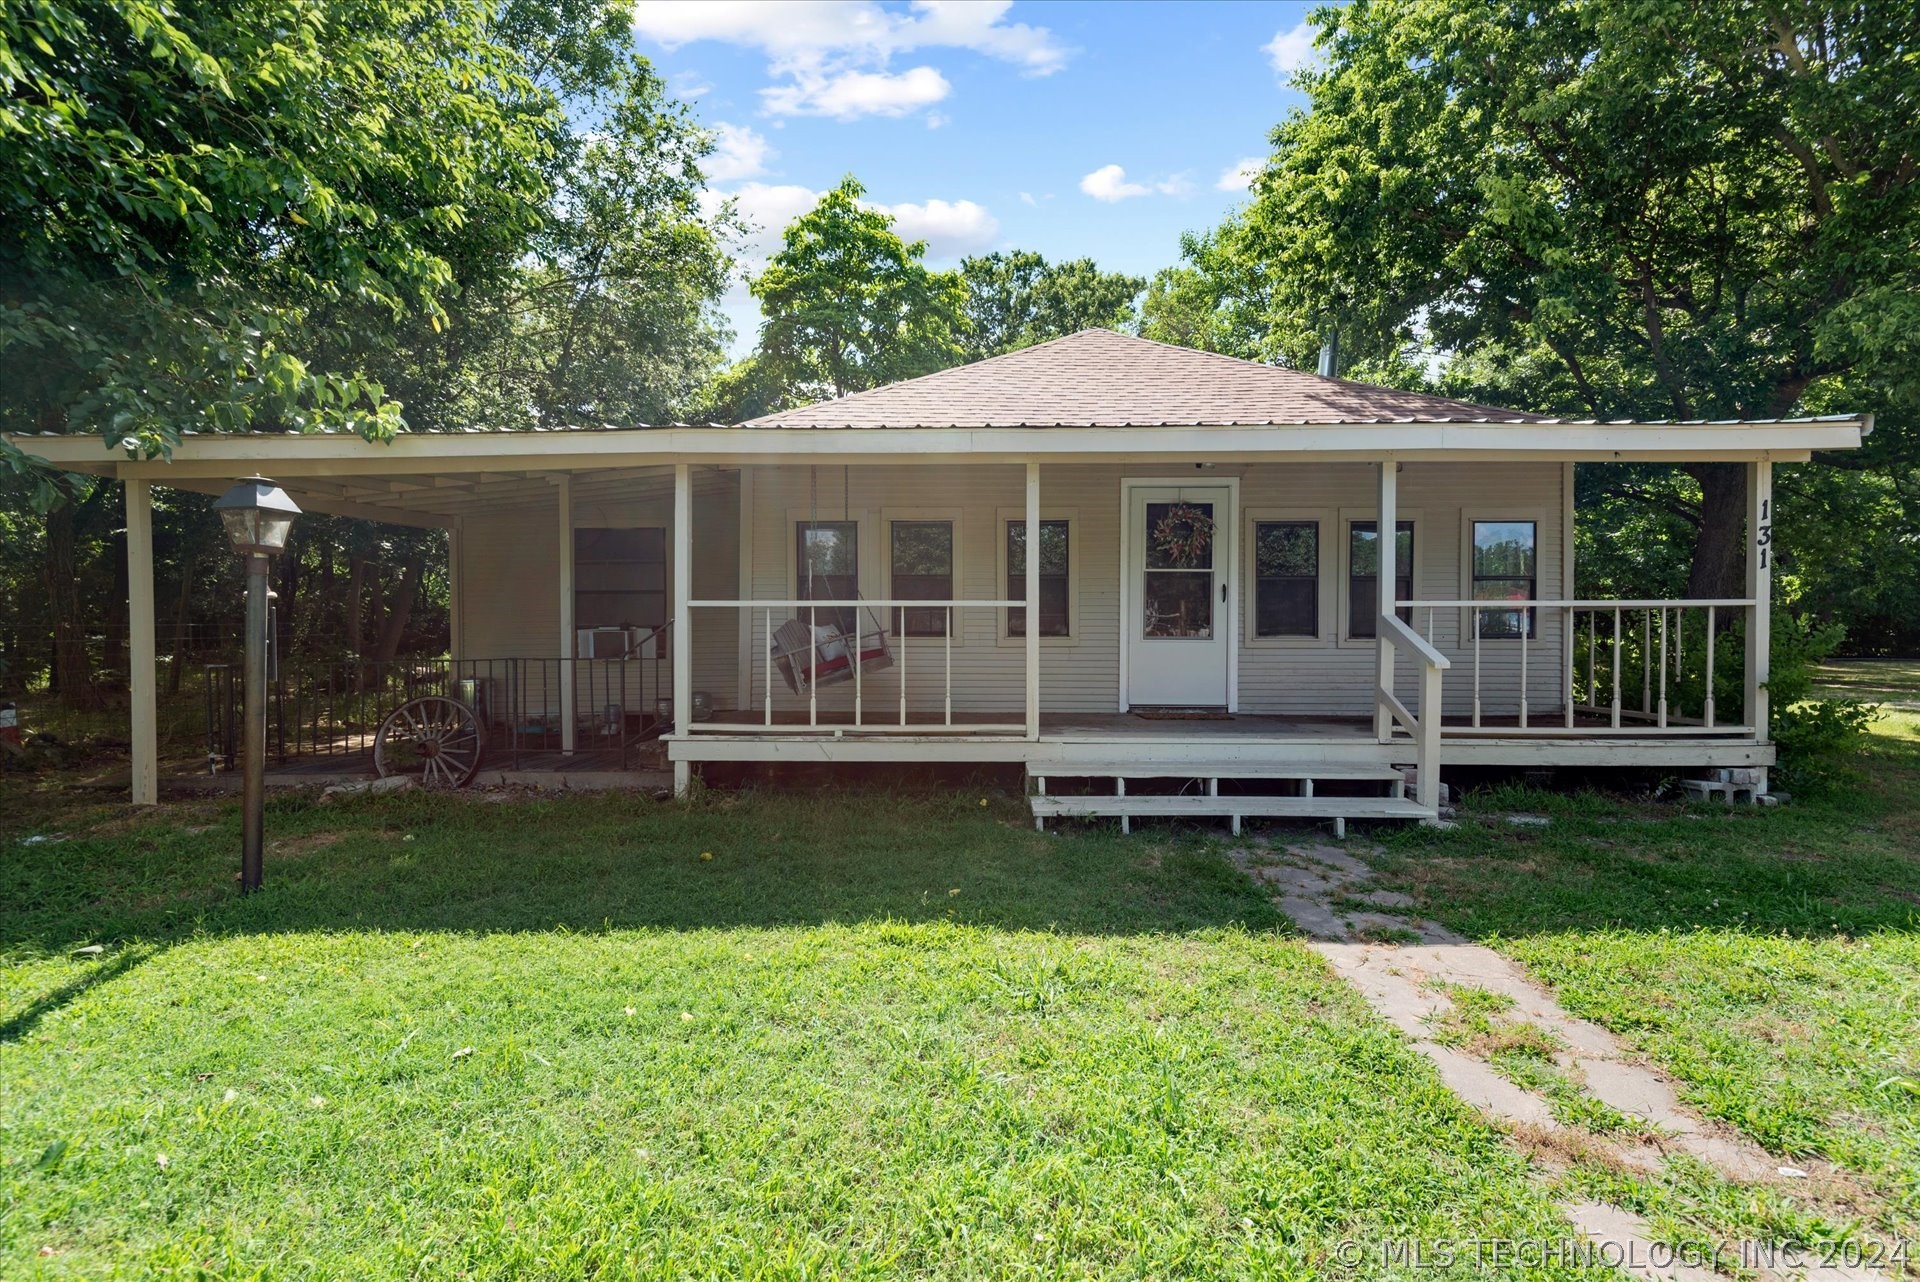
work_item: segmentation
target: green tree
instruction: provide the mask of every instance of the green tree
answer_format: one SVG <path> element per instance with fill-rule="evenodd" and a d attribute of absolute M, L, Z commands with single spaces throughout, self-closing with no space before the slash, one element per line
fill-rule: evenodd
<path fill-rule="evenodd" d="M 785 230 L 782 248 L 750 286 L 766 317 L 761 334 L 761 358 L 783 386 L 805 395 L 843 395 L 951 366 L 965 357 L 965 287 L 957 273 L 932 271 L 924 265 L 925 242 L 904 242 L 893 230 L 893 218 L 861 203 L 866 189 L 850 175 Z"/>
<path fill-rule="evenodd" d="M 1090 257 L 1049 264 L 1042 255 L 1029 251 L 1011 251 L 963 259 L 960 272 L 967 289 L 968 353 L 970 360 L 995 355 L 1089 328 L 1132 329 L 1136 321 L 1134 302 L 1146 284 L 1143 278 L 1101 271 Z"/>
<path fill-rule="evenodd" d="M 0 10 L 0 376 L 11 390 L 0 410 L 6 428 L 94 431 L 147 455 L 163 454 L 183 429 L 350 429 L 380 438 L 401 427 L 400 409 L 363 370 L 311 362 L 311 313 L 342 300 L 441 326 L 454 273 L 448 252 L 481 236 L 511 245 L 535 226 L 548 193 L 542 166 L 562 123 L 559 103 L 533 85 L 519 59 L 494 37 L 486 5 L 415 0 L 224 0 L 180 9 L 121 0 L 41 0 Z"/>
<path fill-rule="evenodd" d="M 1914 411 L 1920 392 L 1920 75 L 1910 11 L 1899 5 L 1844 5 L 1804 0 L 1759 7 L 1742 0 L 1565 0 L 1542 6 L 1515 0 L 1356 0 L 1316 13 L 1325 65 L 1298 77 L 1310 104 L 1274 130 L 1274 153 L 1249 205 L 1206 249 L 1230 255 L 1222 292 L 1263 310 L 1262 354 L 1307 365 L 1327 323 L 1339 323 L 1345 350 L 1383 361 L 1422 343 L 1469 356 L 1448 370 L 1448 390 L 1521 407 L 1604 418 L 1769 418 L 1837 403 L 1884 412 L 1870 451 L 1849 464 L 1879 470 L 1905 495 L 1915 493 Z M 1736 466 L 1691 466 L 1689 592 L 1727 596 L 1739 581 L 1743 502 Z M 1259 266 L 1258 289 L 1242 288 L 1250 263 Z M 1920 535 L 1911 502 L 1900 519 Z"/>
<path fill-rule="evenodd" d="M 597 0 L 570 0 L 557 5 L 515 0 L 497 18 L 495 28 L 520 59 L 537 88 L 565 104 L 566 116 L 542 165 L 549 196 L 528 234 L 507 246 L 483 242 L 452 258 L 457 291 L 442 328 L 346 306 L 328 317 L 323 331 L 345 360 L 373 371 L 405 404 L 413 430 L 522 428 L 538 424 L 668 422 L 695 412 L 698 393 L 721 361 L 728 332 L 715 304 L 726 285 L 732 214 L 704 212 L 702 162 L 713 144 L 636 49 L 627 8 Z"/>

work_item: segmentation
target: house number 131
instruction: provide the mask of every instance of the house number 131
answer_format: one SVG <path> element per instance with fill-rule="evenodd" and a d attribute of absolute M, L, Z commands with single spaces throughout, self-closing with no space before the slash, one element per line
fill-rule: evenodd
<path fill-rule="evenodd" d="M 1770 566 L 1771 522 L 1771 497 L 1761 499 L 1759 514 L 1754 536 L 1759 568 L 1766 568 Z"/>

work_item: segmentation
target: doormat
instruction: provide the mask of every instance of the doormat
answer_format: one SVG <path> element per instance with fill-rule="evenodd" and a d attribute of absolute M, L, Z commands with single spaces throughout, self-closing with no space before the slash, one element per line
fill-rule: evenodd
<path fill-rule="evenodd" d="M 1234 720 L 1234 715 L 1217 709 L 1197 708 L 1153 708 L 1133 710 L 1132 715 L 1143 719 L 1154 720 Z"/>

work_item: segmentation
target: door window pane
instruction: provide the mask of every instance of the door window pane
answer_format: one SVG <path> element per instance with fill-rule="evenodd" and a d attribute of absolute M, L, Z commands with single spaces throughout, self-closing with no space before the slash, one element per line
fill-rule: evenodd
<path fill-rule="evenodd" d="M 1151 639 L 1210 639 L 1213 635 L 1213 574 L 1209 571 L 1149 571 L 1143 575 L 1143 637 Z"/>
<path fill-rule="evenodd" d="M 1379 605 L 1378 586 L 1379 554 L 1377 521 L 1355 521 L 1350 524 L 1348 637 L 1369 638 L 1376 636 Z M 1395 600 L 1409 600 L 1413 592 L 1414 525 L 1411 521 L 1397 522 L 1395 556 Z M 1396 612 L 1403 621 L 1411 622 L 1411 609 L 1403 607 Z"/>
<path fill-rule="evenodd" d="M 1317 602 L 1319 557 L 1317 521 L 1295 522 L 1258 522 L 1255 526 L 1255 634 L 1261 637 L 1318 636 Z"/>
<path fill-rule="evenodd" d="M 802 522 L 796 524 L 796 600 L 858 600 L 857 522 Z M 849 608 L 818 610 L 815 617 L 820 626 L 833 626 L 849 636 L 857 629 L 857 610 Z"/>
<path fill-rule="evenodd" d="M 1209 502 L 1149 502 L 1145 507 L 1146 541 L 1145 567 L 1149 570 L 1209 570 L 1214 566 L 1215 538 L 1214 505 Z"/>
<path fill-rule="evenodd" d="M 1041 637 L 1066 637 L 1070 632 L 1069 541 L 1069 521 L 1047 519 L 1039 524 L 1040 632 Z M 1026 529 L 1024 520 L 1008 520 L 1007 525 L 1007 591 L 1010 598 L 1024 596 L 1027 569 L 1025 551 Z M 1025 637 L 1026 608 L 1021 606 L 1007 609 L 1007 636 Z"/>
<path fill-rule="evenodd" d="M 1537 595 L 1537 524 L 1530 521 L 1477 521 L 1473 522 L 1473 600 L 1531 600 Z M 1536 624 L 1533 610 L 1477 611 L 1480 637 L 1490 639 L 1511 639 L 1534 636 Z"/>
<path fill-rule="evenodd" d="M 953 600 L 953 526 L 951 521 L 893 521 L 890 528 L 891 568 L 891 597 L 906 600 Z M 904 617 L 904 635 L 911 637 L 940 637 L 946 635 L 947 613 L 945 608 L 910 609 L 889 611 L 897 619 Z"/>

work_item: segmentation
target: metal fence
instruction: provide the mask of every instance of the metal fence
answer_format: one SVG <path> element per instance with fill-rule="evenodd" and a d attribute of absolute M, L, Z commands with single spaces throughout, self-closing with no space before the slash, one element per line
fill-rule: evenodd
<path fill-rule="evenodd" d="M 473 709 L 486 735 L 489 762 L 517 769 L 536 754 L 562 751 L 615 753 L 621 768 L 630 766 L 632 747 L 662 734 L 670 724 L 671 668 L 663 629 L 654 654 L 614 659 L 536 658 L 430 659 L 278 666 L 269 675 L 268 756 L 278 764 L 309 758 L 346 758 L 370 754 L 381 723 L 397 708 L 415 698 L 432 695 L 458 699 Z M 234 769 L 241 740 L 242 676 L 240 665 L 220 663 L 205 668 L 204 709 L 208 770 Z M 573 733 L 568 742 L 565 708 L 570 684 Z"/>

